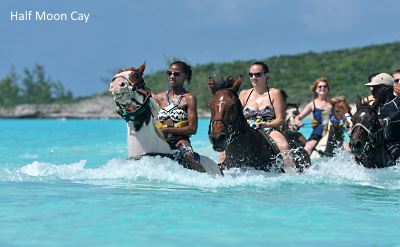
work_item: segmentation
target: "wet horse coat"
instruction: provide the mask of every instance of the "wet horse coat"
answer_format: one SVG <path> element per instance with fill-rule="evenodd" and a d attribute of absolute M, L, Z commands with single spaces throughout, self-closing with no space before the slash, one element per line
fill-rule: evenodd
<path fill-rule="evenodd" d="M 282 161 L 278 157 L 278 153 L 269 136 L 262 129 L 256 130 L 249 126 L 243 114 L 242 106 L 237 94 L 242 79 L 239 77 L 235 80 L 230 78 L 216 82 L 210 77 L 209 84 L 213 96 L 210 102 L 211 112 L 211 116 L 209 130 L 209 138 L 215 151 L 225 151 L 225 159 L 221 166 L 226 168 L 239 167 L 245 166 L 267 171 L 283 171 Z M 300 170 L 310 164 L 306 161 L 302 160 Z"/>
<path fill-rule="evenodd" d="M 356 104 L 357 108 L 356 113 L 352 116 L 352 121 L 354 125 L 351 130 L 350 143 L 351 151 L 354 155 L 357 162 L 368 168 L 381 168 L 391 166 L 396 164 L 392 159 L 385 148 L 384 134 L 382 128 L 384 127 L 378 119 L 378 115 L 374 108 L 368 104 L 362 103 L 362 99 L 358 95 Z"/>

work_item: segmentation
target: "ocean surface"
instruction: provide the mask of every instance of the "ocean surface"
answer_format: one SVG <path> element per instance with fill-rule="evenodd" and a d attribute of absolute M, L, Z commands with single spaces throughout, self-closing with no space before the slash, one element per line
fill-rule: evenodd
<path fill-rule="evenodd" d="M 313 160 L 313 166 L 301 174 L 279 174 L 251 171 L 229 170 L 224 177 L 213 177 L 183 168 L 175 162 L 165 158 L 147 157 L 139 161 L 127 160 L 126 129 L 124 120 L 0 120 L 0 246 L 260 246 L 400 246 L 400 165 L 378 170 L 364 168 L 357 165 L 349 154 L 340 151 L 334 158 Z M 202 119 L 197 134 L 191 139 L 196 151 L 214 159 L 218 156 L 212 149 L 207 136 L 208 120 Z M 310 133 L 310 129 L 302 128 L 307 137 Z"/>

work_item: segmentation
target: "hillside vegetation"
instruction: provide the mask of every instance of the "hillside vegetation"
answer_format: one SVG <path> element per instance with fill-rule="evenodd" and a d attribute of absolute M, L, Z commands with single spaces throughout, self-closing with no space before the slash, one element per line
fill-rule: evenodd
<path fill-rule="evenodd" d="M 396 42 L 382 45 L 375 45 L 364 47 L 317 53 L 313 52 L 309 52 L 301 54 L 288 56 L 277 56 L 261 60 L 269 66 L 271 74 L 269 82 L 270 86 L 286 90 L 289 97 L 288 102 L 303 103 L 312 99 L 312 94 L 309 87 L 315 79 L 322 76 L 327 77 L 331 87 L 330 96 L 344 95 L 348 98 L 349 102 L 354 102 L 357 95 L 369 95 L 368 87 L 364 85 L 368 79 L 368 75 L 373 72 L 383 72 L 390 73 L 395 69 L 400 69 L 400 42 Z M 249 65 L 256 60 L 237 61 L 226 63 L 212 63 L 193 66 L 193 77 L 190 86 L 187 88 L 197 96 L 199 108 L 207 108 L 207 103 L 211 96 L 207 84 L 208 76 L 212 75 L 217 78 L 244 74 L 244 80 L 241 89 L 252 87 L 247 74 Z M 154 91 L 158 92 L 167 89 L 168 85 L 167 79 L 164 70 L 144 77 L 147 85 Z"/>
<path fill-rule="evenodd" d="M 288 101 L 294 103 L 303 103 L 309 101 L 312 97 L 309 87 L 315 79 L 322 76 L 327 77 L 331 87 L 330 96 L 345 95 L 350 103 L 354 102 L 357 95 L 368 95 L 369 91 L 365 84 L 370 73 L 375 72 L 385 72 L 389 73 L 395 69 L 400 69 L 400 42 L 386 44 L 318 53 L 310 52 L 296 55 L 276 56 L 262 60 L 270 67 L 270 76 L 269 85 L 286 91 L 289 97 Z M 36 65 L 32 70 L 24 69 L 22 75 L 17 74 L 15 70 L 11 70 L 4 78 L 0 79 L 0 107 L 13 107 L 20 104 L 76 103 L 92 97 L 78 98 L 73 97 L 72 92 L 65 90 L 62 83 L 51 79 L 45 72 L 43 66 Z M 235 76 L 242 74 L 244 78 L 242 89 L 252 87 L 247 75 L 248 67 L 256 60 L 237 61 L 222 63 L 211 63 L 193 66 L 193 77 L 188 89 L 197 96 L 199 109 L 207 109 L 208 102 L 211 97 L 207 84 L 208 76 L 214 76 L 217 80 L 222 77 Z M 165 72 L 167 65 L 165 70 L 145 76 L 146 85 L 156 93 L 167 89 L 168 83 Z M 107 91 L 103 95 L 110 95 Z M 140 64 L 131 64 L 136 67 Z"/>

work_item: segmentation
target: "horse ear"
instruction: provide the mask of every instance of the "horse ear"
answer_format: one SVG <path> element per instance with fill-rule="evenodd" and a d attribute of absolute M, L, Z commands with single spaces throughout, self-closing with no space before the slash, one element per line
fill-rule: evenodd
<path fill-rule="evenodd" d="M 208 85 L 210 89 L 212 94 L 216 94 L 214 93 L 218 90 L 216 90 L 215 79 L 213 77 L 209 76 L 208 79 Z"/>
<path fill-rule="evenodd" d="M 140 66 L 138 69 L 142 75 L 144 71 L 146 66 L 146 61 L 143 61 L 145 62 L 141 65 Z"/>
<path fill-rule="evenodd" d="M 235 80 L 233 83 L 232 88 L 233 91 L 237 93 L 241 85 L 242 80 L 243 76 L 241 75 L 239 75 Z"/>

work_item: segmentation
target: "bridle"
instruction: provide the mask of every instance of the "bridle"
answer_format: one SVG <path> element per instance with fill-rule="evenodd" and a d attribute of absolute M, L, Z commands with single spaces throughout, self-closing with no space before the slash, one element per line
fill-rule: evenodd
<path fill-rule="evenodd" d="M 356 157 L 360 158 L 365 157 L 374 152 L 370 152 L 373 150 L 376 150 L 380 143 L 379 140 L 378 131 L 371 131 L 375 127 L 373 126 L 372 125 L 371 130 L 362 123 L 357 123 L 351 128 L 350 133 L 351 137 L 353 133 L 356 128 L 360 128 L 364 130 L 367 134 L 367 139 L 359 154 L 356 154 Z M 371 107 L 365 106 L 364 107 L 360 107 L 357 109 L 364 109 L 369 108 Z"/>
<path fill-rule="evenodd" d="M 113 80 L 114 80 L 119 77 L 123 78 L 124 79 L 129 83 L 128 88 L 128 89 L 134 93 L 136 92 L 141 95 L 143 96 L 143 101 L 141 102 L 132 97 L 130 102 L 126 104 L 121 104 L 116 101 L 116 103 L 119 109 L 117 110 L 117 114 L 118 114 L 127 122 L 131 121 L 135 122 L 135 117 L 140 115 L 150 108 L 150 104 L 151 92 L 147 87 L 146 89 L 145 83 L 143 79 L 139 83 L 135 84 L 128 78 L 122 75 L 118 75 L 113 78 Z M 138 106 L 134 108 L 133 108 L 131 103 L 133 103 Z"/>
<path fill-rule="evenodd" d="M 213 125 L 217 122 L 221 122 L 227 132 L 226 133 L 228 134 L 227 145 L 229 145 L 235 141 L 236 140 L 237 140 L 241 132 L 243 124 L 244 121 L 240 121 L 243 120 L 240 116 L 240 114 L 235 114 L 237 115 L 235 120 L 228 123 L 222 118 L 214 119 L 215 120 L 211 119 L 210 120 L 208 135 L 211 142 L 211 130 Z M 237 108 L 235 109 L 240 109 L 241 104 L 239 100 L 235 98 L 235 102 L 231 104 L 231 106 Z M 224 89 L 222 90 L 227 90 L 231 92 L 236 95 L 236 93 L 232 90 L 228 89 Z"/>

